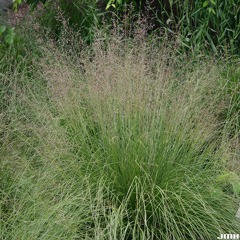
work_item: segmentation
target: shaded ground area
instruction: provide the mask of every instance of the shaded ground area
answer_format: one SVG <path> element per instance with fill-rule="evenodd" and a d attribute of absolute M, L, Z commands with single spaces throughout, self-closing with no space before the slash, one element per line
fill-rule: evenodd
<path fill-rule="evenodd" d="M 38 3 L 38 4 L 34 10 L 31 10 L 29 4 L 26 3 L 19 5 L 18 9 L 14 10 L 13 8 L 9 9 L 6 13 L 6 19 L 9 24 L 10 25 L 14 27 L 20 24 L 28 17 L 30 16 L 30 12 L 35 14 L 39 13 L 39 11 L 43 9 L 43 5 L 42 3 Z"/>

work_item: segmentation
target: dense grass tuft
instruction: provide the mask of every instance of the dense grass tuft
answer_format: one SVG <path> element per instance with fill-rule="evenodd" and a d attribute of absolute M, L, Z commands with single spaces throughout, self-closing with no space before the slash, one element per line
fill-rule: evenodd
<path fill-rule="evenodd" d="M 86 49 L 81 52 L 70 51 L 70 46 L 59 48 L 49 42 L 37 47 L 41 53 L 34 62 L 28 54 L 20 60 L 22 66 L 29 66 L 18 68 L 20 62 L 11 60 L 11 65 L 2 65 L 0 77 L 2 87 L 1 114 L 0 187 L 0 238 L 5 239 L 181 239 L 214 239 L 221 233 L 239 232 L 239 220 L 235 217 L 239 201 L 239 184 L 237 154 L 239 150 L 239 127 L 232 129 L 238 112 L 236 92 L 230 90 L 235 77 L 230 78 L 222 63 L 209 58 L 203 61 L 200 56 L 193 59 L 179 58 L 175 51 L 163 44 L 159 47 L 144 38 L 125 39 L 116 35 L 109 37 L 108 42 L 97 37 L 90 49 Z M 226 115 L 226 110 L 230 103 L 232 108 Z M 10 58 L 9 52 L 5 52 L 5 59 Z M 28 65 L 30 58 L 33 65 Z"/>

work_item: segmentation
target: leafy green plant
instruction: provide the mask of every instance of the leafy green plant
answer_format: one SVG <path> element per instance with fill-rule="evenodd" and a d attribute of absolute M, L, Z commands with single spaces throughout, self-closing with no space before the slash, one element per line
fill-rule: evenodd
<path fill-rule="evenodd" d="M 21 5 L 23 2 L 23 0 L 13 0 L 13 7 L 16 11 L 18 9 L 19 5 Z"/>
<path fill-rule="evenodd" d="M 63 0 L 59 0 L 57 1 L 47 1 L 45 5 L 45 9 L 44 14 L 40 17 L 40 21 L 44 27 L 51 31 L 56 38 L 57 38 L 62 34 L 60 33 L 66 31 L 63 29 L 67 26 L 71 28 L 80 32 L 82 37 L 86 43 L 92 43 L 95 33 L 95 28 L 100 26 L 100 18 L 102 14 L 98 10 L 96 6 L 96 1 L 94 0 L 89 1 L 85 0 L 72 0 L 67 2 Z"/>
<path fill-rule="evenodd" d="M 162 1 L 158 1 L 159 3 L 158 7 L 152 8 L 152 12 L 154 12 L 160 23 L 160 27 L 165 29 L 167 33 L 178 36 L 180 44 L 188 49 L 209 49 L 216 54 L 230 51 L 233 53 L 239 53 L 240 25 L 240 10 L 238 0 L 232 0 L 229 2 L 217 1 L 193 1 L 186 0 L 182 1 L 172 1 L 170 7 L 166 8 Z M 157 8 L 159 7 L 163 12 L 162 16 L 158 17 Z"/>
<path fill-rule="evenodd" d="M 203 4 L 203 8 L 206 8 L 210 14 L 211 13 L 216 14 L 215 10 L 214 9 L 215 5 L 216 7 L 216 2 L 213 0 L 209 0 L 211 1 L 208 0 L 206 1 L 204 1 Z"/>
<path fill-rule="evenodd" d="M 15 32 L 15 28 L 13 27 L 0 26 L 0 38 L 2 38 L 4 43 L 5 43 L 10 46 L 13 45 L 15 38 L 16 34 Z"/>
<path fill-rule="evenodd" d="M 136 6 L 136 2 L 138 1 L 133 0 L 135 1 L 127 0 L 109 0 L 106 6 L 106 10 L 107 10 L 111 7 L 118 10 L 122 10 L 124 4 L 130 4 L 130 3 Z"/>

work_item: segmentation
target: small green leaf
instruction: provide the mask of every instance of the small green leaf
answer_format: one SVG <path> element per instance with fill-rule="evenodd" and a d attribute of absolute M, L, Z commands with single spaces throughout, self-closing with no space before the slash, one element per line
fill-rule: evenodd
<path fill-rule="evenodd" d="M 216 5 L 216 2 L 214 0 L 210 0 L 210 2 L 214 5 Z"/>
<path fill-rule="evenodd" d="M 120 5 L 122 5 L 122 0 L 117 0 L 117 3 Z"/>
<path fill-rule="evenodd" d="M 208 9 L 209 13 L 211 13 L 216 14 L 215 10 L 213 8 L 209 7 Z"/>
<path fill-rule="evenodd" d="M 113 4 L 115 0 L 110 0 L 107 5 L 106 8 L 107 11 Z"/>
<path fill-rule="evenodd" d="M 203 4 L 203 8 L 206 8 L 204 7 L 208 6 L 209 2 L 207 1 L 206 0 Z"/>
<path fill-rule="evenodd" d="M 15 11 L 17 11 L 18 7 L 23 1 L 24 0 L 13 0 L 13 7 Z"/>
<path fill-rule="evenodd" d="M 13 0 L 13 3 L 20 4 L 22 3 L 22 0 Z"/>
<path fill-rule="evenodd" d="M 6 29 L 6 26 L 0 26 L 0 35 L 2 35 L 2 32 L 3 34 Z"/>
<path fill-rule="evenodd" d="M 8 31 L 7 35 L 5 37 L 5 42 L 10 45 L 12 45 L 13 44 L 16 33 L 15 34 L 14 28 L 10 28 Z"/>

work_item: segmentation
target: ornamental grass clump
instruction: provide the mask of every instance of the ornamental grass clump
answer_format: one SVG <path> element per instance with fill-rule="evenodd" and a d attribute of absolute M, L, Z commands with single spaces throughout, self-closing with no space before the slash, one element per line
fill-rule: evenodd
<path fill-rule="evenodd" d="M 231 164 L 237 151 L 233 150 L 233 143 L 237 147 L 237 133 L 233 136 L 228 134 L 229 125 L 223 123 L 219 116 L 226 107 L 229 99 L 223 87 L 220 66 L 212 59 L 203 60 L 196 57 L 193 62 L 183 56 L 179 57 L 171 45 L 147 40 L 141 33 L 130 39 L 116 34 L 107 38 L 98 37 L 92 46 L 81 51 L 70 51 L 71 46 L 58 48 L 53 42 L 38 46 L 42 55 L 27 68 L 18 70 L 16 61 L 12 61 L 11 67 L 0 66 L 4 74 L 0 74 L 4 87 L 1 93 L 3 97 L 1 116 L 0 183 L 1 187 L 0 196 L 0 237 L 4 239 L 122 239 L 213 239 L 224 233 L 239 232 L 239 219 L 235 218 L 239 201 L 239 178 Z M 23 58 L 21 64 L 28 63 L 28 59 Z M 63 39 L 62 44 L 67 43 L 67 39 Z"/>
<path fill-rule="evenodd" d="M 221 110 L 219 80 L 216 64 L 210 67 L 206 65 L 190 70 L 185 66 L 186 71 L 181 79 L 176 75 L 178 62 L 170 56 L 168 51 L 154 48 L 146 42 L 142 42 L 138 45 L 132 41 L 130 45 L 120 39 L 113 39 L 107 45 L 103 42 L 96 40 L 91 57 L 91 61 L 85 58 L 84 67 L 84 81 L 79 81 L 72 90 L 68 93 L 71 100 L 61 99 L 56 100 L 61 106 L 63 117 L 62 121 L 65 128 L 73 145 L 73 151 L 81 163 L 82 171 L 91 172 L 93 181 L 98 181 L 99 176 L 104 176 L 117 208 L 123 205 L 127 213 L 123 220 L 128 228 L 126 233 L 129 239 L 211 239 L 223 232 L 233 232 L 238 230 L 239 223 L 235 216 L 237 208 L 237 198 L 230 188 L 229 192 L 224 188 L 222 182 L 218 180 L 224 175 L 226 164 L 231 158 L 231 154 L 216 117 Z"/>

